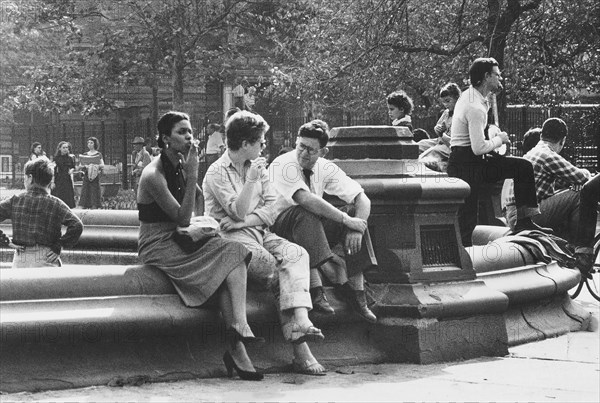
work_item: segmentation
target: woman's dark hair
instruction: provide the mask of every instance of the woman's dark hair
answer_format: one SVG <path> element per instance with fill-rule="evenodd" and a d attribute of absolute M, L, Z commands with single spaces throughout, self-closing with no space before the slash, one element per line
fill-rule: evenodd
<path fill-rule="evenodd" d="M 387 103 L 394 106 L 403 111 L 404 111 L 405 115 L 410 115 L 412 111 L 414 106 L 413 101 L 404 91 L 400 90 L 393 92 L 387 96 Z"/>
<path fill-rule="evenodd" d="M 96 150 L 96 152 L 99 148 L 99 142 L 97 138 L 95 137 L 89 137 L 87 141 L 92 141 L 94 145 L 94 150 Z"/>
<path fill-rule="evenodd" d="M 326 146 L 329 140 L 329 127 L 326 122 L 316 119 L 302 125 L 299 129 L 298 133 L 298 137 L 313 138 L 319 140 L 320 147 L 322 148 Z"/>
<path fill-rule="evenodd" d="M 30 150 L 30 154 L 34 154 L 34 151 L 36 147 L 41 146 L 41 143 L 39 142 L 36 142 L 32 143 Z"/>
<path fill-rule="evenodd" d="M 34 160 L 27 162 L 24 167 L 25 175 L 31 175 L 33 184 L 36 184 L 40 186 L 45 187 L 49 185 L 54 175 L 54 170 L 50 165 L 50 161 L 45 157 L 41 157 Z"/>
<path fill-rule="evenodd" d="M 445 85 L 441 88 L 439 97 L 442 98 L 449 96 L 455 99 L 457 99 L 461 96 L 461 91 L 457 84 L 452 82 Z"/>
<path fill-rule="evenodd" d="M 498 62 L 494 58 L 488 57 L 490 58 L 479 58 L 474 61 L 471 66 L 469 70 L 469 74 L 470 82 L 472 86 L 478 86 L 482 83 L 486 73 L 491 73 L 494 66 L 499 66 Z"/>
<path fill-rule="evenodd" d="M 157 143 L 160 148 L 164 148 L 165 144 L 163 140 L 163 136 L 170 136 L 173 128 L 177 123 L 183 120 L 190 120 L 189 116 L 186 113 L 174 111 L 169 111 L 161 116 L 157 124 L 158 135 L 157 136 Z"/>
<path fill-rule="evenodd" d="M 58 157 L 61 155 L 62 155 L 60 151 L 61 147 L 65 144 L 67 144 L 69 149 L 69 155 L 71 152 L 71 145 L 69 142 L 65 141 L 62 141 L 58 143 L 54 157 Z"/>
<path fill-rule="evenodd" d="M 228 120 L 225 127 L 225 131 L 227 139 L 227 147 L 232 150 L 237 150 L 241 148 L 244 141 L 254 144 L 264 134 L 269 130 L 269 126 L 262 116 L 248 111 L 242 111 L 234 113 Z"/>

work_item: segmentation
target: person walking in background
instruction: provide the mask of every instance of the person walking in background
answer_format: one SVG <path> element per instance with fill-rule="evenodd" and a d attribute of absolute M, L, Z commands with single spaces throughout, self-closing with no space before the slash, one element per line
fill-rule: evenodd
<path fill-rule="evenodd" d="M 99 140 L 95 137 L 89 137 L 87 143 L 88 151 L 80 155 L 80 168 L 84 173 L 80 200 L 79 204 L 81 208 L 89 208 L 96 209 L 102 207 L 101 188 L 100 178 L 104 169 L 104 163 L 102 154 L 98 151 L 99 147 Z"/>
<path fill-rule="evenodd" d="M 132 188 L 136 193 L 138 187 L 139 179 L 143 170 L 151 161 L 151 157 L 145 147 L 145 140 L 141 137 L 135 137 L 132 143 L 134 148 L 135 153 L 135 157 L 133 161 L 132 178 Z"/>
<path fill-rule="evenodd" d="M 325 370 L 311 353 L 306 341 L 318 341 L 324 339 L 322 332 L 312 324 L 308 316 L 308 310 L 312 309 L 311 298 L 309 291 L 309 255 L 305 249 L 271 232 L 268 227 L 275 222 L 277 195 L 271 184 L 266 167 L 266 158 L 260 156 L 266 144 L 264 136 L 269 129 L 267 122 L 260 116 L 246 111 L 234 114 L 228 121 L 226 127 L 228 147 L 226 152 L 210 167 L 203 183 L 206 214 L 218 220 L 225 238 L 241 242 L 253 253 L 248 269 L 248 279 L 264 289 L 270 289 L 275 297 L 285 339 L 292 344 L 294 353 L 293 364 L 294 371 L 310 375 L 325 375 Z"/>
<path fill-rule="evenodd" d="M 202 197 L 197 181 L 199 159 L 198 149 L 193 140 L 192 129 L 188 114 L 172 111 L 163 115 L 158 122 L 158 144 L 162 149 L 161 155 L 150 163 L 142 172 L 137 195 L 140 225 L 138 245 L 138 252 L 141 263 L 156 266 L 168 276 L 185 305 L 189 307 L 198 307 L 218 301 L 227 330 L 226 335 L 227 348 L 223 358 L 230 378 L 234 369 L 243 380 L 263 380 L 263 373 L 256 372 L 243 344 L 265 340 L 254 336 L 247 322 L 246 307 L 247 267 L 252 254 L 240 243 L 215 236 L 208 239 L 192 251 L 185 251 L 175 240 L 173 235 L 177 227 L 188 227 L 194 214 L 202 214 L 198 209 L 198 202 Z"/>
<path fill-rule="evenodd" d="M 30 154 L 29 161 L 31 161 L 43 156 L 46 156 L 46 154 L 42 149 L 42 144 L 38 142 L 33 142 L 30 149 Z"/>
<path fill-rule="evenodd" d="M 492 58 L 478 58 L 471 65 L 469 71 L 471 86 L 462 93 L 456 104 L 452 120 L 451 139 L 451 152 L 448 164 L 448 176 L 464 180 L 470 187 L 470 192 L 463 204 L 459 207 L 458 218 L 463 247 L 472 246 L 472 233 L 477 223 L 479 192 L 484 184 L 493 183 L 510 178 L 514 179 L 515 201 L 517 210 L 516 233 L 525 230 L 540 230 L 548 233 L 548 228 L 539 227 L 530 218 L 540 213 L 536 197 L 534 176 L 532 164 L 524 158 L 503 156 L 491 153 L 502 145 L 510 142 L 506 132 L 500 132 L 497 136 L 487 141 L 484 133 L 487 123 L 489 106 L 487 98 L 490 93 L 502 91 L 501 76 L 497 61 Z"/>
<path fill-rule="evenodd" d="M 223 131 L 222 126 L 216 123 L 212 123 L 207 126 L 206 141 L 206 149 L 205 153 L 207 166 L 209 166 L 217 160 L 223 153 L 225 149 L 225 145 L 223 139 Z"/>
<path fill-rule="evenodd" d="M 244 96 L 244 108 L 249 111 L 253 112 L 256 102 L 256 87 L 252 86 L 248 87 L 248 91 Z"/>
<path fill-rule="evenodd" d="M 242 84 L 242 78 L 237 76 L 234 82 L 235 85 L 232 91 L 234 106 L 240 109 L 244 109 L 244 100 L 245 88 Z"/>
<path fill-rule="evenodd" d="M 74 190 L 72 175 L 75 169 L 75 156 L 71 154 L 71 144 L 65 141 L 61 141 L 58 145 L 54 157 L 54 162 L 55 166 L 54 171 L 54 187 L 52 190 L 52 194 L 62 200 L 68 207 L 73 208 L 75 207 Z"/>
<path fill-rule="evenodd" d="M 73 246 L 78 240 L 83 230 L 83 225 L 81 221 L 62 200 L 50 194 L 50 188 L 54 173 L 49 160 L 45 157 L 41 157 L 27 163 L 24 168 L 26 192 L 14 196 L 0 202 L 0 222 L 10 218 L 12 224 L 13 238 L 12 242 L 16 247 L 13 262 L 13 268 L 56 266 L 61 266 L 60 255 L 62 248 L 66 246 Z M 65 234 L 61 235 L 62 225 L 67 227 Z"/>
<path fill-rule="evenodd" d="M 403 126 L 408 128 L 412 134 L 413 129 L 412 125 L 411 114 L 414 106 L 411 98 L 403 90 L 399 90 L 393 92 L 387 96 L 388 114 L 391 120 L 393 126 Z"/>

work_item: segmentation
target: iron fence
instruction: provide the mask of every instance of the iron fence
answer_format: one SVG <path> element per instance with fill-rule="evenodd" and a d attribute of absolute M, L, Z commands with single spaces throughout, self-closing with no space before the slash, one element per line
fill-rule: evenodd
<path fill-rule="evenodd" d="M 155 131 L 149 119 L 134 120 L 81 122 L 73 122 L 58 124 L 0 126 L 0 179 L 6 187 L 20 181 L 20 173 L 24 164 L 28 160 L 31 144 L 36 141 L 41 143 L 50 158 L 55 152 L 55 148 L 60 141 L 71 142 L 73 154 L 78 155 L 87 151 L 87 139 L 92 136 L 98 138 L 103 156 L 106 164 L 118 167 L 127 167 L 131 162 L 133 148 L 132 141 L 135 136 L 145 138 L 149 146 L 156 146 Z M 540 127 L 545 119 L 554 116 L 564 118 L 569 128 L 569 134 L 567 144 L 563 153 L 572 163 L 595 172 L 599 171 L 600 137 L 600 105 L 576 105 L 550 109 L 541 107 L 516 105 L 507 107 L 503 129 L 512 135 L 511 154 L 521 156 L 520 145 L 524 133 L 531 127 Z M 267 153 L 272 160 L 281 150 L 293 146 L 298 128 L 306 122 L 306 118 L 275 115 L 264 115 L 265 119 L 269 122 L 271 129 L 267 135 Z M 331 127 L 366 125 L 381 125 L 389 123 L 381 119 L 360 117 L 348 115 L 336 115 L 327 119 Z M 437 120 L 437 116 L 413 117 L 413 128 L 423 128 L 429 133 L 433 133 L 433 128 Z M 121 182 L 123 188 L 129 188 L 129 177 L 126 169 L 117 169 L 118 174 L 106 179 L 116 183 Z M 203 133 L 206 120 L 192 116 L 192 125 L 197 133 Z"/>

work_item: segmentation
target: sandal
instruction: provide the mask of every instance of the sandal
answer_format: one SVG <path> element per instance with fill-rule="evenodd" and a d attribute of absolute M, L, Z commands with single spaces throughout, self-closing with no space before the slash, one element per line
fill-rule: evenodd
<path fill-rule="evenodd" d="M 309 341 L 319 341 L 324 340 L 324 336 L 321 331 L 321 330 L 311 325 L 302 330 L 296 322 L 291 322 L 284 325 L 283 330 L 283 334 L 286 341 L 295 344 L 300 344 Z"/>
<path fill-rule="evenodd" d="M 308 360 L 299 361 L 294 358 L 292 362 L 292 367 L 294 372 L 300 374 L 318 376 L 326 376 L 326 369 L 320 364 L 315 360 L 314 361 Z"/>

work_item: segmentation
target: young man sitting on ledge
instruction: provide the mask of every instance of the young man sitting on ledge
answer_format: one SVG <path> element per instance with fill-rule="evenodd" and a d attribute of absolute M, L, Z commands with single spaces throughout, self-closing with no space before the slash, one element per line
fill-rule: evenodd
<path fill-rule="evenodd" d="M 310 291 L 312 299 L 313 310 L 328 314 L 335 314 L 327 300 L 319 272 L 331 276 L 330 280 L 335 286 L 338 292 L 363 319 L 374 323 L 378 319 L 367 306 L 364 284 L 363 270 L 371 266 L 363 237 L 367 227 L 367 220 L 370 214 L 371 202 L 360 185 L 348 176 L 334 163 L 324 158 L 328 151 L 329 126 L 321 120 L 314 120 L 300 127 L 295 149 L 276 158 L 270 166 L 270 177 L 278 193 L 283 199 L 279 207 L 280 212 L 271 229 L 277 234 L 305 248 L 310 255 Z M 338 197 L 351 206 L 351 215 L 335 207 L 323 198 L 324 193 Z M 332 252 L 330 245 L 343 244 L 345 260 Z"/>

